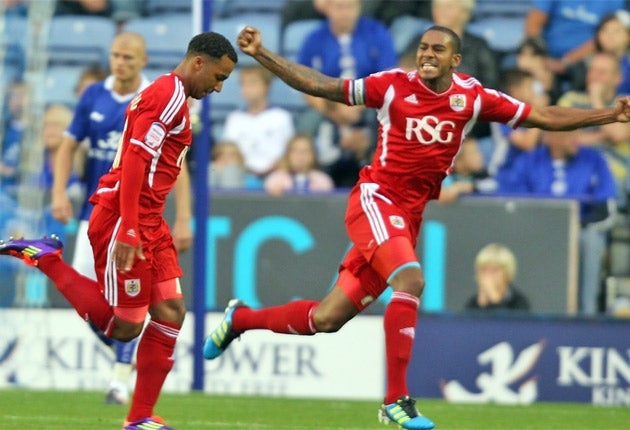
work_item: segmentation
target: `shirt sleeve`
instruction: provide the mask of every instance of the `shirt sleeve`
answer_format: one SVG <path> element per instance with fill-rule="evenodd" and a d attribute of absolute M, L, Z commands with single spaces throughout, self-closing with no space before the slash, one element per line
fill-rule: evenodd
<path fill-rule="evenodd" d="M 495 122 L 499 122 L 507 125 L 514 129 L 518 127 L 528 116 L 531 110 L 531 106 L 520 101 L 510 96 L 496 90 L 484 88 L 480 91 L 481 101 L 482 104 L 479 119 L 480 121 Z"/>

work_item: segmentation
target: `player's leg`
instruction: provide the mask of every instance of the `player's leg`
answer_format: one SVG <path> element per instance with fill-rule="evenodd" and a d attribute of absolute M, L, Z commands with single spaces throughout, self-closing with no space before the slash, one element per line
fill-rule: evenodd
<path fill-rule="evenodd" d="M 115 358 L 115 362 L 112 371 L 112 376 L 105 399 L 105 403 L 110 404 L 127 404 L 129 397 L 129 380 L 133 369 L 132 362 L 135 352 L 135 348 L 137 344 L 137 337 L 128 342 L 122 342 L 105 337 L 102 332 L 92 325 L 90 325 L 94 332 L 105 344 L 114 348 Z M 78 272 L 91 279 L 96 280 L 96 274 L 92 247 L 89 240 L 88 233 L 88 220 L 81 220 L 78 225 L 76 236 L 74 253 L 72 265 Z"/>
<path fill-rule="evenodd" d="M 139 343 L 137 353 L 137 376 L 130 409 L 127 417 L 126 428 L 135 429 L 134 424 L 146 423 L 156 419 L 153 414 L 155 405 L 158 399 L 164 382 L 174 363 L 173 357 L 177 339 L 185 316 L 185 307 L 178 277 L 165 281 L 159 282 L 153 286 L 152 301 L 159 300 L 152 304 L 149 311 L 151 318 L 145 328 Z"/>
<path fill-rule="evenodd" d="M 28 265 L 35 266 L 50 279 L 58 290 L 74 308 L 82 319 L 90 322 L 105 334 L 110 335 L 114 325 L 114 317 L 112 308 L 104 297 L 97 282 L 82 275 L 62 259 L 63 243 L 54 237 L 39 239 L 12 239 L 7 242 L 0 242 L 0 254 L 13 256 L 21 259 Z"/>
<path fill-rule="evenodd" d="M 384 321 L 387 382 L 385 400 L 378 417 L 385 422 L 393 421 L 405 429 L 433 429 L 434 423 L 419 413 L 415 406 L 415 400 L 410 398 L 407 383 L 407 371 L 412 351 L 419 304 L 424 285 L 424 277 L 411 242 L 406 236 L 394 236 L 382 244 L 374 253 L 370 266 L 385 279 L 394 291 L 384 314 Z"/>

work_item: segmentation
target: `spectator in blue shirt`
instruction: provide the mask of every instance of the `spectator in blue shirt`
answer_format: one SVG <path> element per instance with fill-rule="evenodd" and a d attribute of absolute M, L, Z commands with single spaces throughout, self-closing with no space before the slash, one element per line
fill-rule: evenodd
<path fill-rule="evenodd" d="M 608 164 L 602 153 L 597 149 L 578 145 L 578 140 L 573 132 L 544 132 L 542 138 L 543 143 L 530 152 L 523 153 L 513 162 L 514 181 L 499 183 L 499 192 L 506 193 L 578 200 L 580 204 L 580 219 L 582 227 L 580 235 L 579 304 L 581 313 L 592 315 L 597 312 L 597 296 L 599 291 L 602 256 L 606 246 L 607 231 L 613 226 L 617 213 L 616 195 L 617 191 L 616 183 Z"/>
<path fill-rule="evenodd" d="M 354 78 L 364 77 L 376 72 L 397 67 L 398 61 L 392 39 L 388 29 L 381 22 L 363 15 L 361 0 L 329 0 L 324 5 L 323 11 L 327 17 L 322 24 L 306 37 L 298 56 L 298 62 L 333 77 Z M 314 135 L 318 153 L 318 161 L 323 169 L 332 176 L 337 187 L 352 186 L 357 179 L 360 168 L 368 162 L 375 139 L 375 120 L 374 113 L 361 107 L 351 107 L 306 95 L 306 100 L 312 110 L 298 120 L 298 131 Z"/>

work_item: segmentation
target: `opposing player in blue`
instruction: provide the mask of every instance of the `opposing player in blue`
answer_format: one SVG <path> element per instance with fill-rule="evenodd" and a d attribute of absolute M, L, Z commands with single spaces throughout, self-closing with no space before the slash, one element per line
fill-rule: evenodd
<path fill-rule="evenodd" d="M 87 199 L 96 190 L 100 177 L 109 171 L 115 156 L 124 126 L 125 109 L 137 93 L 149 85 L 150 81 L 143 75 L 142 70 L 147 62 L 145 42 L 140 34 L 123 31 L 113 41 L 109 58 L 111 74 L 104 80 L 95 83 L 86 88 L 77 104 L 72 122 L 67 130 L 55 161 L 52 194 L 52 214 L 59 222 L 68 223 L 73 217 L 73 206 L 65 189 L 73 167 L 76 150 L 85 150 L 84 180 L 86 187 L 86 198 L 81 208 L 72 265 L 78 272 L 96 281 L 92 249 L 87 234 L 88 222 L 93 206 Z M 112 378 L 105 402 L 109 404 L 126 404 L 129 399 L 129 379 L 133 368 L 132 363 L 138 338 L 126 343 L 101 337 L 102 341 L 114 346 L 116 357 Z M 176 208 L 177 213 L 173 231 L 175 244 L 179 251 L 190 247 L 192 240 L 189 186 L 190 179 L 184 164 L 175 188 Z"/>

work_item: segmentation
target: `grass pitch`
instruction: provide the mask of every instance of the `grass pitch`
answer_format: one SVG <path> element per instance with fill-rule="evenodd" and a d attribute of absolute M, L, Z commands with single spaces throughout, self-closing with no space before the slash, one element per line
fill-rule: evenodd
<path fill-rule="evenodd" d="M 258 397 L 229 397 L 194 393 L 185 395 L 163 394 L 155 412 L 168 419 L 169 425 L 179 430 L 245 429 L 252 430 L 343 430 L 396 429 L 394 425 L 384 426 L 376 420 L 378 402 L 353 401 L 304 400 Z M 597 407 L 580 404 L 537 403 L 531 406 L 511 406 L 450 404 L 440 400 L 422 400 L 418 403 L 423 413 L 435 421 L 437 430 L 581 430 L 622 430 L 630 428 L 630 408 L 616 407 Z M 103 405 L 104 394 L 91 392 L 58 392 L 15 390 L 0 390 L 0 430 L 119 430 L 128 407 Z"/>

